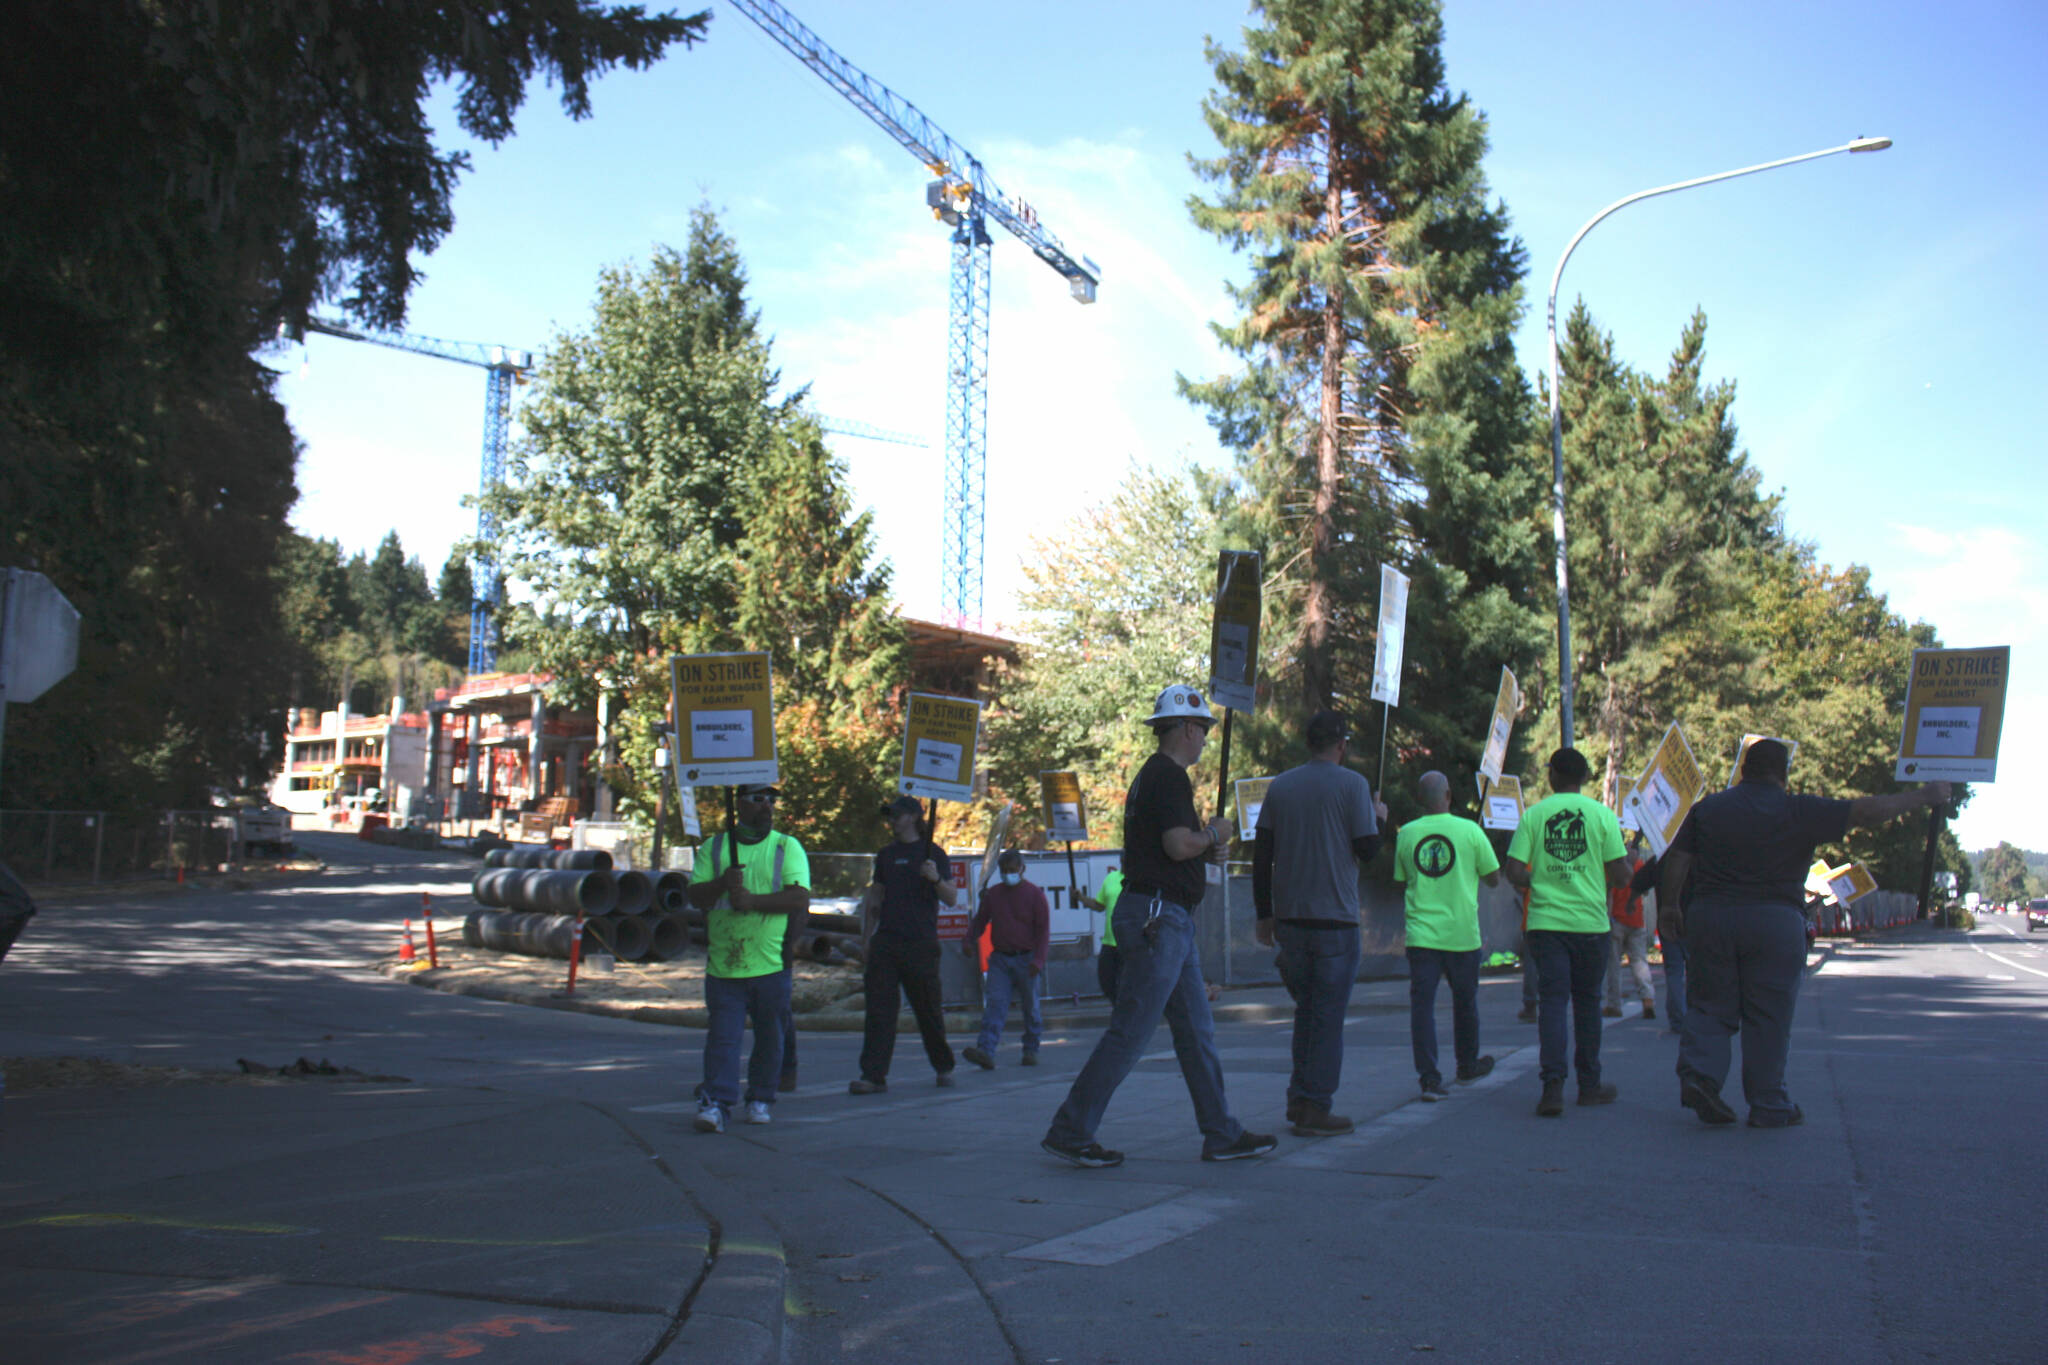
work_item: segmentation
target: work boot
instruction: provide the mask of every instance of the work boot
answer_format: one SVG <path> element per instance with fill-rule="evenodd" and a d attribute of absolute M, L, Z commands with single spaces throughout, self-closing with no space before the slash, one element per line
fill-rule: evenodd
<path fill-rule="evenodd" d="M 1703 1123 L 1716 1126 L 1733 1124 L 1737 1117 L 1731 1106 L 1712 1088 L 1701 1080 L 1686 1076 L 1682 1081 L 1680 1101 L 1682 1106 L 1693 1109 Z"/>
<path fill-rule="evenodd" d="M 1440 1078 L 1422 1080 L 1420 1090 L 1420 1099 L 1425 1102 L 1436 1102 L 1449 1098 L 1449 1092 L 1442 1082 Z"/>
<path fill-rule="evenodd" d="M 1581 1085 L 1576 1102 L 1583 1107 L 1588 1107 L 1613 1103 L 1618 1097 L 1618 1086 L 1612 1083 L 1603 1083 L 1589 1087 Z"/>
<path fill-rule="evenodd" d="M 1549 1117 L 1562 1116 L 1564 1109 L 1563 1093 L 1564 1089 L 1563 1080 L 1544 1080 L 1541 1095 L 1535 1111 L 1538 1116 Z"/>
<path fill-rule="evenodd" d="M 1624 1016 L 1624 1010 L 1618 1005 L 1606 1005 L 1601 1012 L 1603 1018 L 1620 1018 Z"/>
<path fill-rule="evenodd" d="M 994 1060 L 989 1053 L 978 1046 L 972 1045 L 963 1048 L 962 1055 L 968 1062 L 972 1063 L 985 1070 L 992 1070 L 995 1066 Z"/>
<path fill-rule="evenodd" d="M 1303 1101 L 1301 1107 L 1299 1117 L 1293 1120 L 1292 1134 L 1302 1137 L 1320 1137 L 1347 1134 L 1354 1131 L 1356 1125 L 1350 1118 L 1333 1114 L 1328 1109 Z"/>
<path fill-rule="evenodd" d="M 1287 1101 L 1285 1109 L 1285 1120 L 1291 1124 L 1300 1122 L 1309 1108 L 1308 1101 L 1292 1098 Z"/>
<path fill-rule="evenodd" d="M 1657 1017 L 1655 1001 L 1651 998 L 1645 998 L 1642 1003 L 1642 1017 L 1647 1020 L 1653 1020 Z"/>
<path fill-rule="evenodd" d="M 1471 1083 L 1491 1073 L 1495 1065 L 1495 1058 L 1489 1054 L 1480 1056 L 1468 1067 L 1459 1068 L 1456 1079 L 1461 1083 Z"/>
<path fill-rule="evenodd" d="M 1747 1118 L 1747 1126 L 1754 1128 L 1786 1128 L 1803 1125 L 1803 1110 L 1795 1103 L 1789 1111 L 1751 1109 Z"/>
<path fill-rule="evenodd" d="M 888 1087 L 886 1080 L 872 1080 L 862 1077 L 851 1082 L 848 1087 L 848 1093 L 855 1095 L 866 1095 L 886 1093 Z"/>

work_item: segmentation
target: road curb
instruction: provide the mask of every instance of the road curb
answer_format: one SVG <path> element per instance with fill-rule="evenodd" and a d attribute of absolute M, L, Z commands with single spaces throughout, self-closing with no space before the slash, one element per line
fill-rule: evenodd
<path fill-rule="evenodd" d="M 704 1028 L 708 1021 L 704 1006 L 683 1004 L 625 1004 L 567 996 L 558 992 L 495 983 L 436 978 L 431 970 L 402 970 L 399 963 L 378 964 L 380 973 L 408 984 L 445 993 L 498 1002 L 602 1016 L 671 1027 Z M 1219 1002 L 1211 1006 L 1212 1018 L 1221 1023 L 1270 1022 L 1290 1020 L 1295 1009 L 1290 1001 Z M 1105 1001 L 1065 1010 L 1045 1009 L 1044 1021 L 1046 1029 L 1074 1030 L 1107 1027 L 1111 1012 Z M 832 1011 L 795 1015 L 797 1027 L 804 1032 L 860 1033 L 865 1029 L 865 1015 L 858 1011 Z M 977 1011 L 959 1010 L 945 1015 L 947 1034 L 969 1035 L 979 1031 L 980 1019 Z M 1404 994 L 1401 1000 L 1383 1003 L 1353 999 L 1347 1016 L 1405 1012 L 1408 1007 Z M 907 1012 L 899 1014 L 899 1030 L 915 1029 L 914 1017 Z"/>

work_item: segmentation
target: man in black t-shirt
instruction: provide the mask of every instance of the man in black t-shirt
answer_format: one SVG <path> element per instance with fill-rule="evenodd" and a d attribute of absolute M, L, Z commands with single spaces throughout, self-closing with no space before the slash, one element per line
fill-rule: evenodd
<path fill-rule="evenodd" d="M 874 880 L 862 902 L 867 954 L 864 975 L 866 1006 L 860 1076 L 848 1085 L 851 1094 L 871 1094 L 885 1091 L 897 1033 L 900 1000 L 907 997 L 939 1086 L 954 1085 L 955 1056 L 945 1036 L 941 1002 L 937 906 L 954 904 L 957 896 L 947 855 L 928 838 L 917 799 L 901 795 L 883 809 L 896 840 L 876 854 Z"/>
<path fill-rule="evenodd" d="M 1788 793 L 1789 753 L 1783 744 L 1766 738 L 1746 750 L 1739 784 L 1704 798 L 1690 811 L 1660 863 L 1659 922 L 1683 933 L 1687 973 L 1683 1037 L 1678 1064 L 1682 1102 L 1708 1124 L 1731 1124 L 1737 1115 L 1720 1093 L 1731 1064 L 1733 1038 L 1739 1030 L 1743 1040 L 1742 1081 L 1752 1128 L 1783 1128 L 1803 1123 L 1803 1113 L 1786 1093 L 1785 1072 L 1797 995 L 1805 964 L 1804 882 L 1816 846 L 1840 842 L 1849 828 L 1881 824 L 1909 811 L 1949 802 L 1950 784 L 1935 781 L 1912 791 L 1842 800 Z"/>
<path fill-rule="evenodd" d="M 1144 764 L 1127 793 L 1124 816 L 1124 887 L 1112 911 L 1120 961 L 1118 984 L 1110 1025 L 1084 1065 L 1041 1144 L 1047 1152 L 1080 1167 L 1120 1166 L 1123 1153 L 1100 1147 L 1094 1135 L 1113 1093 L 1146 1049 L 1162 1017 L 1167 1021 L 1204 1140 L 1203 1160 L 1220 1161 L 1260 1156 L 1274 1149 L 1274 1137 L 1246 1132 L 1229 1111 L 1192 920 L 1205 889 L 1204 861 L 1221 864 L 1234 829 L 1227 819 L 1200 822 L 1186 770 L 1200 757 L 1213 717 L 1198 691 L 1171 686 L 1160 694 L 1148 722 L 1157 737 L 1157 750 Z"/>

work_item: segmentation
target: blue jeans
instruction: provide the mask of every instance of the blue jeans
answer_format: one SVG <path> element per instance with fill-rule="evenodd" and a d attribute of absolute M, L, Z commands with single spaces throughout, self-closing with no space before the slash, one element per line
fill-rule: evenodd
<path fill-rule="evenodd" d="M 704 977 L 705 999 L 709 1018 L 703 1051 L 703 1080 L 693 1094 L 729 1108 L 741 1099 L 739 1080 L 741 1046 L 745 1027 L 751 1023 L 755 1041 L 747 1071 L 746 1101 L 775 1102 L 784 1038 L 783 1012 L 790 998 L 790 976 L 786 970 L 745 978 Z"/>
<path fill-rule="evenodd" d="M 1117 993 L 1110 1024 L 1082 1068 L 1048 1130 L 1047 1140 L 1059 1146 L 1079 1146 L 1091 1143 L 1114 1092 L 1146 1049 L 1163 1017 L 1170 1027 L 1175 1051 L 1208 1153 L 1230 1146 L 1244 1131 L 1229 1111 L 1191 916 L 1185 908 L 1163 901 L 1151 937 L 1144 932 L 1153 901 L 1126 893 L 1113 909 L 1120 961 Z"/>
<path fill-rule="evenodd" d="M 1021 999 L 1024 1022 L 1023 1051 L 1027 1057 L 1038 1053 L 1043 1027 L 1038 974 L 1034 969 L 1033 955 L 1029 952 L 1015 953 L 992 952 L 984 979 L 984 1013 L 977 1044 L 982 1051 L 991 1055 L 997 1050 L 1013 993 Z"/>
<path fill-rule="evenodd" d="M 1581 1090 L 1593 1089 L 1600 1084 L 1601 993 L 1607 961 L 1608 933 L 1531 930 L 1528 935 L 1539 978 L 1540 1077 L 1545 1082 L 1565 1080 L 1570 1073 L 1566 1067 L 1567 1005 L 1570 1013 L 1569 1032 L 1574 1042 L 1573 1063 Z"/>
<path fill-rule="evenodd" d="M 1344 1050 L 1343 1030 L 1349 1000 L 1360 959 L 1360 933 L 1356 928 L 1332 929 L 1276 922 L 1274 932 L 1279 951 L 1277 966 L 1279 974 L 1295 1005 L 1292 1038 L 1292 1070 L 1287 1090 L 1288 1102 L 1302 1101 L 1328 1111 L 1339 1084 Z"/>
<path fill-rule="evenodd" d="M 1410 946 L 1405 950 L 1409 966 L 1410 1031 L 1414 1063 L 1422 1085 L 1441 1084 L 1434 1009 L 1439 974 L 1449 983 L 1453 1008 L 1454 1052 L 1459 1076 L 1469 1075 L 1479 1056 L 1479 1018 L 1476 1000 L 1481 950 L 1452 951 Z"/>
<path fill-rule="evenodd" d="M 1731 1068 L 1733 1036 L 1742 1033 L 1742 1088 L 1753 1113 L 1787 1115 L 1793 1107 L 1784 1084 L 1790 1034 L 1805 963 L 1804 919 L 1798 908 L 1783 903 L 1696 903 L 1686 911 L 1686 949 L 1690 959 L 1689 999 L 1678 1067 L 1680 1076 L 1701 1079 L 1718 1093 Z"/>
<path fill-rule="evenodd" d="M 1687 962 L 1686 949 L 1682 936 L 1660 937 L 1664 962 L 1666 989 L 1666 1012 L 1669 1030 L 1675 1033 L 1683 1031 L 1687 1008 Z"/>

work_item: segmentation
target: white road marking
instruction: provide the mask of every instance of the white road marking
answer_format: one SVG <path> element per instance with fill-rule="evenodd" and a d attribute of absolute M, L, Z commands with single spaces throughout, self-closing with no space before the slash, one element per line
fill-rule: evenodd
<path fill-rule="evenodd" d="M 1188 1194 L 1008 1253 L 1011 1258 L 1050 1261 L 1087 1266 L 1103 1266 L 1120 1262 L 1186 1236 L 1214 1222 L 1239 1201 L 1218 1195 Z"/>
<path fill-rule="evenodd" d="M 2048 972 L 2016 962 L 1972 944 L 1973 949 L 1988 958 L 1999 963 L 2048 980 Z"/>
<path fill-rule="evenodd" d="M 1343 1166 L 1362 1148 L 1435 1121 L 1449 1108 L 1454 1108 L 1461 1094 L 1486 1092 L 1500 1087 L 1536 1068 L 1541 1055 L 1537 1046 L 1523 1046 L 1500 1057 L 1491 1073 L 1473 1083 L 1451 1085 L 1451 1101 L 1426 1104 L 1418 1099 L 1359 1126 L 1352 1134 L 1322 1139 L 1277 1159 L 1271 1164 L 1301 1168 L 1325 1168 Z"/>

